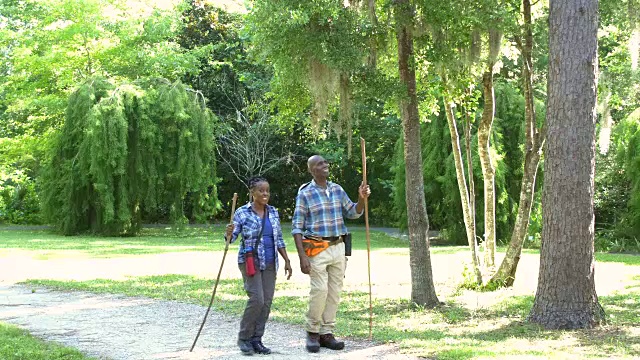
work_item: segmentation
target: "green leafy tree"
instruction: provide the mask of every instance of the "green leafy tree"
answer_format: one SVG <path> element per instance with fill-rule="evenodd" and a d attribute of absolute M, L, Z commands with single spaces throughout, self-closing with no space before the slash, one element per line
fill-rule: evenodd
<path fill-rule="evenodd" d="M 265 94 L 269 89 L 269 82 L 272 76 L 270 63 L 261 63 L 250 54 L 252 39 L 243 29 L 246 23 L 244 14 L 230 13 L 209 3 L 193 0 L 186 4 L 181 16 L 183 27 L 177 37 L 177 42 L 184 48 L 197 53 L 204 53 L 208 55 L 201 58 L 198 73 L 188 74 L 182 80 L 199 91 L 209 100 L 208 107 L 221 119 L 228 117 L 235 119 L 238 111 L 250 114 L 262 102 Z"/>
<path fill-rule="evenodd" d="M 214 132 L 215 118 L 206 108 L 202 96 L 177 82 L 173 83 L 161 79 L 116 85 L 100 77 L 86 82 L 71 96 L 64 125 L 52 149 L 53 153 L 42 180 L 45 213 L 50 221 L 66 234 L 90 231 L 112 235 L 134 235 L 141 226 L 141 213 L 167 209 L 174 224 L 182 224 L 187 221 L 184 214 L 184 200 L 189 193 L 197 214 L 210 215 L 217 205 L 214 180 Z"/>
<path fill-rule="evenodd" d="M 134 79 L 142 77 L 164 77 L 173 81 L 186 73 L 197 71 L 197 54 L 183 50 L 171 39 L 180 25 L 179 18 L 171 12 L 150 11 L 146 16 L 134 15 L 124 2 L 107 3 L 95 0 L 51 0 L 47 1 L 9 1 L 3 5 L 8 26 L 2 45 L 6 46 L 7 69 L 3 84 L 5 111 L 2 116 L 4 120 L 0 133 L 6 137 L 24 133 L 42 134 L 53 128 L 59 127 L 64 117 L 67 97 L 76 86 L 86 79 L 95 75 Z"/>
<path fill-rule="evenodd" d="M 41 166 L 55 133 L 63 126 L 69 96 L 82 82 L 95 75 L 100 75 L 118 82 L 129 79 L 161 77 L 174 81 L 188 74 L 197 73 L 200 58 L 207 55 L 208 48 L 190 50 L 182 48 L 173 39 L 181 27 L 179 11 L 155 9 L 141 2 L 135 9 L 125 1 L 69 0 L 21 1 L 6 0 L 0 4 L 0 91 L 0 163 L 5 164 L 9 173 L 24 172 L 32 182 L 39 178 Z M 38 186 L 28 188 L 36 191 Z"/>

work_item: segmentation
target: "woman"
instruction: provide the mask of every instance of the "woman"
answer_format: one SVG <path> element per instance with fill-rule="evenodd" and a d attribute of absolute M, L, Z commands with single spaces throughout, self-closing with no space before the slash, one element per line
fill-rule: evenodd
<path fill-rule="evenodd" d="M 270 354 L 271 350 L 263 345 L 262 340 L 272 301 L 274 295 L 279 252 L 285 262 L 285 271 L 288 280 L 291 276 L 292 270 L 283 239 L 278 211 L 272 206 L 268 205 L 270 194 L 268 181 L 261 177 L 255 177 L 249 180 L 249 188 L 252 201 L 236 210 L 232 224 L 228 224 L 226 228 L 225 241 L 234 242 L 241 233 L 242 238 L 238 256 L 238 264 L 243 278 L 245 290 L 249 296 L 240 325 L 240 330 L 238 336 L 238 345 L 243 353 L 249 355 L 254 353 L 265 354 Z M 253 259 L 255 274 L 247 271 L 251 261 L 246 259 Z"/>

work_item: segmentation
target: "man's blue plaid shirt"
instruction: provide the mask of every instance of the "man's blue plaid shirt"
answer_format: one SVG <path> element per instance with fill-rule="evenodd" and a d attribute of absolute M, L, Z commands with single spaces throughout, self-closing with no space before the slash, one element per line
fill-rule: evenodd
<path fill-rule="evenodd" d="M 296 205 L 292 220 L 292 234 L 301 234 L 304 236 L 320 236 L 324 237 L 333 236 L 337 236 L 348 233 L 344 221 L 344 217 L 352 219 L 358 218 L 363 214 L 356 211 L 356 204 L 348 196 L 341 186 L 332 182 L 327 182 L 327 189 L 320 188 L 313 179 L 308 185 L 302 187 L 299 191 L 296 200 Z"/>
<path fill-rule="evenodd" d="M 234 242 L 241 233 L 246 246 L 255 247 L 259 233 L 262 227 L 262 220 L 258 215 L 251 207 L 251 202 L 236 210 L 233 220 L 234 226 L 231 242 Z M 272 225 L 275 249 L 275 266 L 278 270 L 278 253 L 277 249 L 285 247 L 278 211 L 274 206 L 267 205 L 269 219 Z M 257 249 L 259 261 L 260 270 L 266 269 L 265 256 L 265 251 L 262 239 Z M 245 263 L 242 247 L 240 245 L 238 256 L 238 263 Z"/>

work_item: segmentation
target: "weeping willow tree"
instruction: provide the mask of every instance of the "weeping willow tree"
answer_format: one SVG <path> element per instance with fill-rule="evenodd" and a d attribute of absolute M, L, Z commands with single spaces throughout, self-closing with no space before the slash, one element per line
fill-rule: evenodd
<path fill-rule="evenodd" d="M 51 157 L 42 180 L 44 210 L 49 221 L 65 234 L 91 232 L 109 235 L 135 235 L 142 222 L 142 214 L 161 210 L 169 213 L 174 225 L 187 222 L 184 211 L 185 199 L 188 195 L 195 218 L 210 214 L 218 206 L 215 192 L 214 131 L 215 118 L 205 106 L 203 97 L 180 83 L 171 83 L 162 79 L 142 81 L 132 84 L 114 84 L 104 79 L 96 78 L 84 83 L 69 99 L 65 123 L 53 145 Z"/>

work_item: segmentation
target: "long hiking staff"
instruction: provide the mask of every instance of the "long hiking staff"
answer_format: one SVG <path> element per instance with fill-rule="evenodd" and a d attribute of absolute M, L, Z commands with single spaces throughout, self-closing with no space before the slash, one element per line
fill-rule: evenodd
<path fill-rule="evenodd" d="M 369 299 L 369 339 L 372 340 L 372 325 L 373 321 L 372 300 L 371 270 L 370 247 L 369 220 L 368 222 L 368 198 L 365 197 L 364 202 L 365 227 L 366 231 L 367 250 L 368 270 Z M 366 157 L 365 140 L 361 136 L 362 163 L 363 183 L 366 187 L 367 183 Z"/>
<path fill-rule="evenodd" d="M 220 278 L 224 263 L 229 246 L 229 242 L 226 238 L 226 231 L 225 234 L 225 246 L 223 256 L 218 274 L 216 279 L 211 298 L 210 302 L 203 319 L 202 324 L 201 324 L 197 334 L 191 347 L 190 352 L 192 352 L 194 348 L 202 330 L 213 302 L 216 292 L 217 288 Z M 234 216 L 237 198 L 237 193 L 234 193 L 232 202 L 232 206 L 230 220 L 229 224 L 233 221 L 233 216 Z"/>

